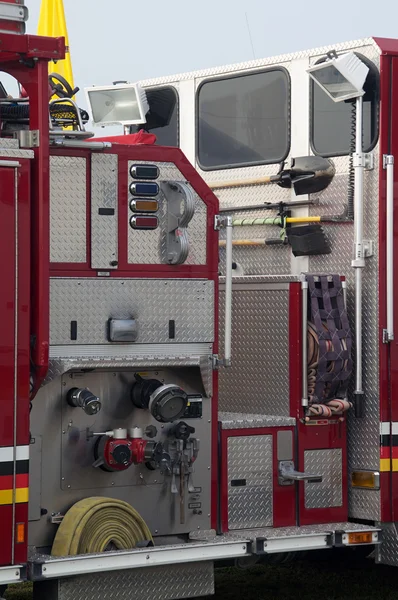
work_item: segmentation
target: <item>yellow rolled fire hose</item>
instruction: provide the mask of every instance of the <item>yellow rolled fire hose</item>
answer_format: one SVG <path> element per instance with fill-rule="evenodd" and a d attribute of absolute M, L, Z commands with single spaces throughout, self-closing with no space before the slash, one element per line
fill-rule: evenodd
<path fill-rule="evenodd" d="M 139 542 L 148 541 L 154 541 L 147 525 L 138 512 L 126 502 L 110 498 L 98 497 L 91 497 L 78 502 L 69 509 L 58 528 L 51 551 L 52 556 L 72 556 L 80 554 L 87 554 L 105 552 L 110 543 L 119 550 L 126 549 L 131 549 L 137 546 Z"/>

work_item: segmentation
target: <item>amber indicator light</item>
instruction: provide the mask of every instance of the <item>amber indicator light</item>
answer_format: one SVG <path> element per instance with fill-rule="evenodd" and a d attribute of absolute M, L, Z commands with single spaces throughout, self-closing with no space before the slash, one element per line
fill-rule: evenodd
<path fill-rule="evenodd" d="M 351 475 L 351 483 L 352 487 L 374 489 L 380 489 L 380 476 L 379 472 L 371 471 L 354 471 Z"/>
<path fill-rule="evenodd" d="M 348 543 L 351 544 L 367 544 L 372 543 L 373 539 L 372 532 L 357 532 L 353 533 L 348 533 Z"/>
<path fill-rule="evenodd" d="M 140 230 L 155 230 L 158 226 L 158 221 L 157 217 L 153 216 L 132 216 L 130 219 L 130 225 L 133 229 Z"/>
<path fill-rule="evenodd" d="M 25 542 L 25 523 L 16 523 L 16 543 L 21 544 Z"/>
<path fill-rule="evenodd" d="M 159 207 L 157 200 L 143 199 L 132 199 L 130 202 L 130 208 L 133 212 L 137 212 L 152 213 L 157 212 Z"/>

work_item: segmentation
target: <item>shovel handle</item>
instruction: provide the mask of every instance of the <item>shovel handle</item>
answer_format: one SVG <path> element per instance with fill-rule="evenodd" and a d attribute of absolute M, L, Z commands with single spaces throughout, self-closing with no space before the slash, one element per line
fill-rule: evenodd
<path fill-rule="evenodd" d="M 241 187 L 255 185 L 263 185 L 279 181 L 279 176 L 267 176 L 253 179 L 249 179 L 232 181 L 227 181 L 211 182 L 207 184 L 211 189 L 223 189 Z"/>

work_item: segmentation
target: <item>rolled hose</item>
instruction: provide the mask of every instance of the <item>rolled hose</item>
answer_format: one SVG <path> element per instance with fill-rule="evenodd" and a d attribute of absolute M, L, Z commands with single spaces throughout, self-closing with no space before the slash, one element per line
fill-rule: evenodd
<path fill-rule="evenodd" d="M 112 543 L 118 550 L 135 548 L 142 541 L 153 541 L 149 528 L 137 511 L 126 502 L 114 499 L 101 497 L 92 497 L 81 500 L 71 507 L 61 522 L 54 540 L 51 555 L 56 556 L 72 556 L 82 554 L 100 553 L 106 551 L 107 547 Z"/>

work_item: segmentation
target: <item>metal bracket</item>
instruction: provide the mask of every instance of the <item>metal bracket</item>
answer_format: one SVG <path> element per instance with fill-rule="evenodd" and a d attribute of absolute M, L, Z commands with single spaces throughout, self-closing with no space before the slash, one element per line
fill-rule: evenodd
<path fill-rule="evenodd" d="M 363 252 L 364 258 L 369 258 L 373 256 L 374 254 L 374 241 L 372 240 L 363 240 Z"/>
<path fill-rule="evenodd" d="M 222 360 L 220 360 L 218 354 L 213 354 L 211 358 L 212 362 L 212 369 L 214 370 L 218 370 L 219 367 Z"/>
<path fill-rule="evenodd" d="M 222 228 L 226 227 L 227 221 L 228 221 L 228 217 L 223 216 L 219 215 L 215 215 L 214 220 L 214 229 L 217 231 L 221 230 Z"/>
<path fill-rule="evenodd" d="M 39 147 L 40 143 L 40 136 L 38 130 L 21 130 L 17 132 L 17 136 L 21 148 L 35 148 Z"/>
<path fill-rule="evenodd" d="M 387 169 L 387 166 L 392 164 L 393 166 L 394 162 L 394 156 L 392 155 L 383 155 L 383 169 Z"/>
<path fill-rule="evenodd" d="M 296 481 L 305 481 L 313 483 L 320 483 L 323 479 L 322 475 L 309 474 L 301 472 L 296 471 L 293 461 L 280 461 L 278 468 L 278 481 L 279 485 L 292 485 Z"/>
<path fill-rule="evenodd" d="M 389 336 L 389 333 L 387 329 L 383 329 L 382 334 L 382 342 L 383 344 L 387 344 L 391 342 L 392 341 Z"/>
<path fill-rule="evenodd" d="M 60 525 L 64 517 L 65 516 L 60 513 L 53 513 L 51 516 L 50 520 L 52 524 Z"/>
<path fill-rule="evenodd" d="M 374 155 L 371 153 L 355 153 L 353 156 L 353 166 L 356 167 L 363 167 L 366 171 L 370 171 L 374 169 Z"/>

